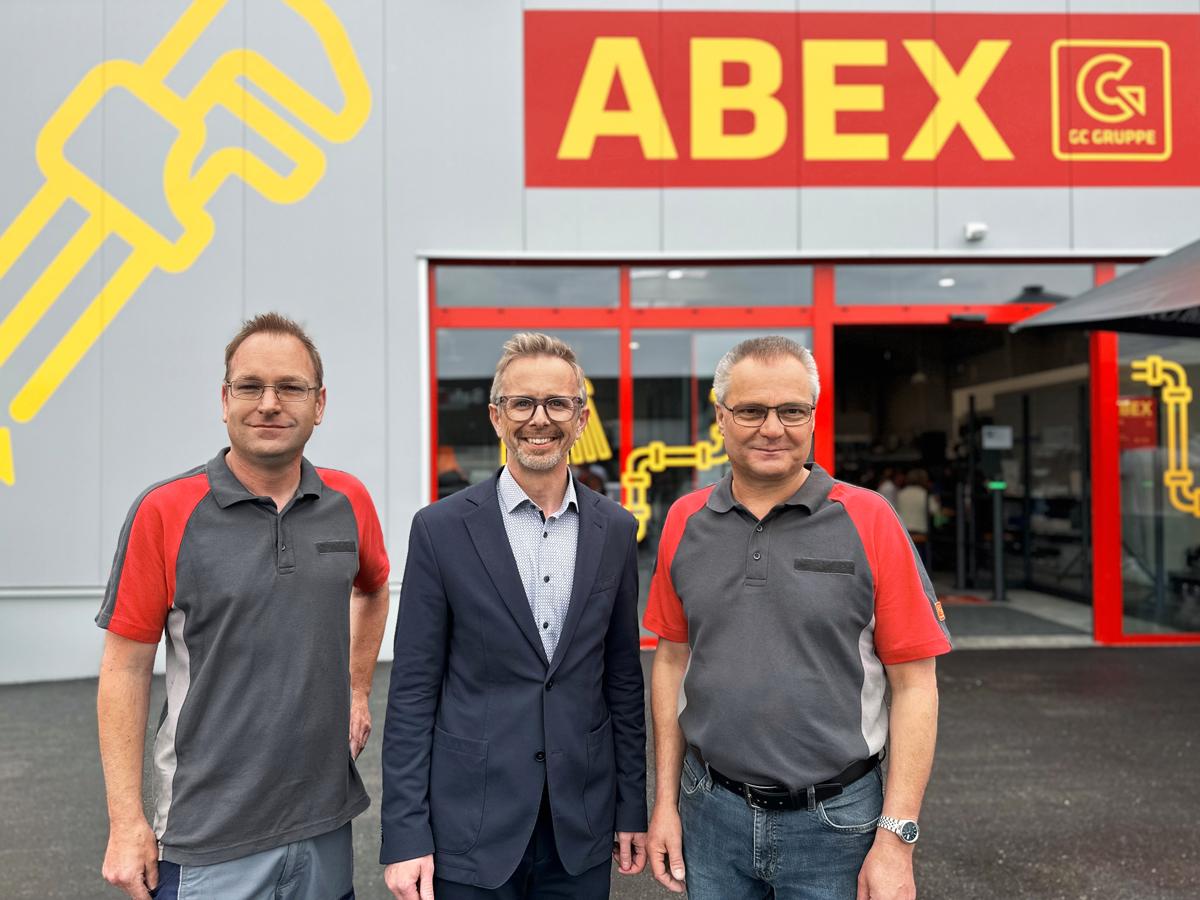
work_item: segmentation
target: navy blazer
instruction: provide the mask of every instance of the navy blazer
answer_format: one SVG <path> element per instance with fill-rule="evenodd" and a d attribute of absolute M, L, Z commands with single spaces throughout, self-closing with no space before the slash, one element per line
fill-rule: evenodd
<path fill-rule="evenodd" d="M 553 661 L 548 663 L 501 517 L 496 478 L 472 486 L 418 512 L 412 523 L 395 636 L 395 651 L 383 739 L 382 864 L 433 854 L 438 878 L 494 889 L 510 878 L 524 853 L 537 818 L 544 786 L 548 786 L 557 850 L 568 873 L 577 874 L 610 859 L 614 831 L 646 831 L 644 692 L 639 649 L 636 520 L 619 505 L 575 482 L 579 516 L 578 547 L 570 602 Z"/>

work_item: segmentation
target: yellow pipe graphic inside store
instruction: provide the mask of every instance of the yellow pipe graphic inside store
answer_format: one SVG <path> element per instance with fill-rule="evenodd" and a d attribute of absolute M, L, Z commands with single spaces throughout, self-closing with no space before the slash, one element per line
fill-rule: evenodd
<path fill-rule="evenodd" d="M 1166 410 L 1167 433 L 1166 437 L 1167 463 L 1163 478 L 1164 484 L 1168 489 L 1169 502 L 1179 511 L 1200 517 L 1200 490 L 1196 489 L 1194 475 L 1188 465 L 1188 407 L 1192 398 L 1192 391 L 1187 382 L 1187 375 L 1182 365 L 1157 355 L 1151 355 L 1132 362 L 1132 380 L 1144 383 L 1150 387 L 1160 389 L 1160 399 Z"/>

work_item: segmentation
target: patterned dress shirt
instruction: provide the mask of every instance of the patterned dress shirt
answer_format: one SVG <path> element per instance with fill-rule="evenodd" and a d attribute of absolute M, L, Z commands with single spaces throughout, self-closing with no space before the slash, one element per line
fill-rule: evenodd
<path fill-rule="evenodd" d="M 573 479 L 569 478 L 561 507 L 547 517 L 528 496 L 505 465 L 498 482 L 498 495 L 505 529 L 548 660 L 552 660 L 569 606 L 577 549 L 579 518 Z"/>

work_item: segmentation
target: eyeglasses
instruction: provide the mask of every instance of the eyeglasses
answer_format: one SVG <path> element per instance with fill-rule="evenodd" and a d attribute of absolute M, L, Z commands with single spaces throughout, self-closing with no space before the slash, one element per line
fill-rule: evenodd
<path fill-rule="evenodd" d="M 247 380 L 225 381 L 229 389 L 231 396 L 240 400 L 259 400 L 268 388 L 272 389 L 281 402 L 301 402 L 306 401 L 310 392 L 319 390 L 319 387 L 311 387 L 302 382 L 284 382 L 276 384 L 264 384 L 257 381 Z"/>
<path fill-rule="evenodd" d="M 551 397 L 541 400 L 531 397 L 520 396 L 506 397 L 498 397 L 495 405 L 503 408 L 508 418 L 515 422 L 526 422 L 533 418 L 539 405 L 544 409 L 548 418 L 556 423 L 569 421 L 575 416 L 577 409 L 583 405 L 583 400 L 578 397 Z"/>
<path fill-rule="evenodd" d="M 748 427 L 760 427 L 765 423 L 770 412 L 774 410 L 780 422 L 784 427 L 793 427 L 807 424 L 811 419 L 816 406 L 800 403 L 791 403 L 775 406 L 769 406 L 754 404 L 746 404 L 735 407 L 721 406 L 730 412 L 735 423 Z"/>

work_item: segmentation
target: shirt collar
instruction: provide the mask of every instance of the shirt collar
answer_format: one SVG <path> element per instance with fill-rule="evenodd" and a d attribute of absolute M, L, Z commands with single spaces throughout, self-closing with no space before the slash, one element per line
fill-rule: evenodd
<path fill-rule="evenodd" d="M 536 509 L 536 505 L 519 484 L 511 473 L 506 464 L 501 471 L 497 485 L 498 497 L 502 508 L 505 512 L 512 513 L 524 503 L 528 503 Z M 562 504 L 559 509 L 546 518 L 555 518 L 560 516 L 570 507 L 578 508 L 574 480 L 569 474 L 567 484 Z"/>
<path fill-rule="evenodd" d="M 815 463 L 806 463 L 809 475 L 795 493 L 785 500 L 782 505 L 802 507 L 811 514 L 825 501 L 833 485 L 833 479 L 825 470 Z M 733 473 L 731 472 L 724 476 L 710 495 L 706 504 L 708 508 L 718 513 L 726 513 L 740 505 L 734 497 L 732 489 Z"/>
<path fill-rule="evenodd" d="M 235 503 L 259 498 L 244 487 L 229 468 L 226 458 L 230 448 L 225 447 L 206 465 L 206 472 L 214 499 L 221 508 L 225 508 Z M 301 462 L 301 478 L 296 496 L 311 496 L 320 497 L 323 492 L 323 483 L 315 468 L 307 459 L 302 457 Z"/>

